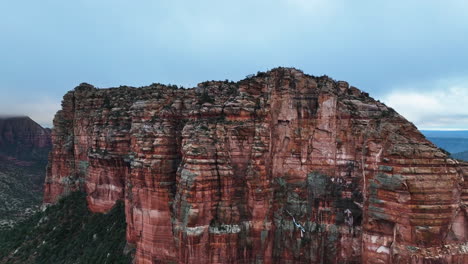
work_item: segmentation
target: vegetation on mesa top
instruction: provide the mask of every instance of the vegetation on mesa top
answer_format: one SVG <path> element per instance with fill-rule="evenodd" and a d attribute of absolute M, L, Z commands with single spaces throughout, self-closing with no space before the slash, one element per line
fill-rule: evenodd
<path fill-rule="evenodd" d="M 76 192 L 62 199 L 55 205 L 49 207 L 43 212 L 39 212 L 11 229 L 0 232 L 0 263 L 121 263 L 131 263 L 131 256 L 123 254 L 126 243 L 125 234 L 126 228 L 124 206 L 119 201 L 114 208 L 106 214 L 92 213 L 88 210 L 84 193 Z"/>

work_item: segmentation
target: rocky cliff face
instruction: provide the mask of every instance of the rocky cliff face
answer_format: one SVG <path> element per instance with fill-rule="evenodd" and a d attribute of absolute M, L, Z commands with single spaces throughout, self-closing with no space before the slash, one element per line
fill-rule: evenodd
<path fill-rule="evenodd" d="M 125 200 L 128 242 L 136 246 L 136 263 L 468 263 L 468 224 L 466 207 L 468 200 L 468 166 L 451 159 L 419 133 L 416 127 L 388 107 L 345 82 L 336 82 L 327 77 L 313 77 L 294 69 L 279 68 L 236 82 L 205 82 L 192 89 L 181 89 L 156 84 L 140 88 L 123 87 L 99 90 L 85 83 L 65 95 L 62 105 L 54 120 L 53 143 L 45 187 L 44 203 L 52 203 L 71 190 L 86 189 L 89 209 L 96 212 L 106 212 L 119 200 Z"/>

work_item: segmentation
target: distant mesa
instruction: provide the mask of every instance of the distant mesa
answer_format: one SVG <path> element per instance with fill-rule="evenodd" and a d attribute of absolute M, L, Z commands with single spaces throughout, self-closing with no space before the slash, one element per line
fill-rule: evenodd
<path fill-rule="evenodd" d="M 0 118 L 0 230 L 11 226 L 34 213 L 40 208 L 48 154 L 51 148 L 51 130 L 43 128 L 27 116 L 10 116 L 2 115 Z M 0 263 L 2 263 L 0 252 Z"/>
<path fill-rule="evenodd" d="M 42 159 L 45 153 L 47 154 L 51 147 L 51 129 L 47 128 L 44 128 L 27 116 L 20 116 L 0 115 L 0 155 L 2 155 L 24 160 L 35 159 Z"/>
<path fill-rule="evenodd" d="M 446 131 L 437 131 L 433 130 L 433 131 L 422 130 L 421 132 L 432 142 L 439 147 L 446 151 L 450 153 L 452 157 L 456 159 L 468 161 L 468 130 Z"/>
<path fill-rule="evenodd" d="M 460 160 L 468 161 L 468 151 L 463 151 L 465 152 L 454 153 L 453 152 L 452 157 Z"/>

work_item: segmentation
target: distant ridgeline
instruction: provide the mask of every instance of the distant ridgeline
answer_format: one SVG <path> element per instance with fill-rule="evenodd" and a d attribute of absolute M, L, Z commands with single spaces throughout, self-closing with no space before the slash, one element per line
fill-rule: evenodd
<path fill-rule="evenodd" d="M 30 215 L 40 206 L 42 197 L 44 180 L 48 154 L 51 148 L 51 137 L 50 129 L 43 128 L 28 117 L 0 117 L 0 229 L 8 227 L 12 225 L 17 221 Z"/>
<path fill-rule="evenodd" d="M 422 130 L 421 132 L 431 141 L 439 147 L 449 152 L 453 158 L 468 161 L 468 130 L 456 131 L 436 131 Z"/>
<path fill-rule="evenodd" d="M 47 160 L 47 155 L 51 148 L 51 130 L 48 128 L 44 128 L 28 117 L 0 117 L 0 155 L 15 159 L 27 161 L 34 160 Z"/>

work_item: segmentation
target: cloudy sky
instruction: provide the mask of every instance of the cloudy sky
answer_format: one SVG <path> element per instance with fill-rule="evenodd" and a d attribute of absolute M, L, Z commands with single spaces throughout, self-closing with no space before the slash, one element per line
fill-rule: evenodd
<path fill-rule="evenodd" d="M 169 0 L 77 0 L 73 1 L 53 0 L 0 0 L 0 115 L 26 114 L 45 126 L 50 126 L 54 114 L 59 108 L 62 95 L 84 81 L 99 87 L 126 85 L 141 86 L 156 82 L 193 86 L 204 80 L 239 80 L 250 74 L 280 66 L 293 66 L 313 75 L 325 74 L 337 80 L 345 80 L 396 109 L 421 129 L 468 129 L 468 0 L 398 0 L 394 1 L 374 0 L 239 0 L 235 1 L 211 0 L 187 1 Z"/>

